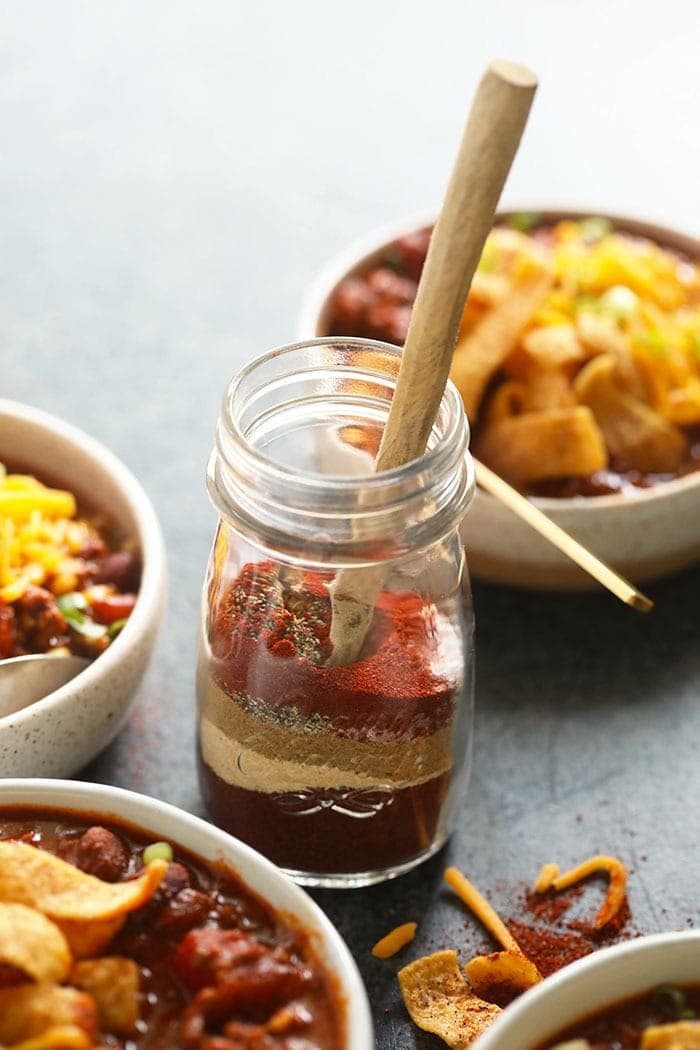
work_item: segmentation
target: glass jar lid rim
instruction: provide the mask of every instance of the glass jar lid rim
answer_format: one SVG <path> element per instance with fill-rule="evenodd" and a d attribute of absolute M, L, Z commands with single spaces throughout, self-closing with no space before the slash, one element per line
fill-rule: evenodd
<path fill-rule="evenodd" d="M 395 468 L 361 476 L 325 474 L 288 465 L 271 458 L 251 444 L 241 427 L 233 410 L 236 398 L 243 384 L 257 368 L 269 361 L 288 353 L 316 346 L 350 346 L 389 353 L 393 357 L 400 359 L 401 348 L 383 341 L 347 336 L 330 336 L 303 340 L 282 345 L 254 358 L 241 368 L 230 382 L 223 396 L 221 415 L 227 431 L 238 443 L 238 454 L 243 454 L 250 464 L 270 475 L 293 480 L 298 484 L 315 486 L 322 482 L 324 487 L 340 491 L 356 489 L 360 485 L 364 488 L 377 488 L 397 482 L 419 467 L 424 470 L 436 467 L 450 457 L 451 446 L 458 438 L 461 425 L 465 430 L 465 455 L 468 462 L 472 459 L 467 450 L 469 429 L 459 393 L 449 379 L 438 412 L 447 407 L 449 428 L 436 444 L 421 456 Z"/>

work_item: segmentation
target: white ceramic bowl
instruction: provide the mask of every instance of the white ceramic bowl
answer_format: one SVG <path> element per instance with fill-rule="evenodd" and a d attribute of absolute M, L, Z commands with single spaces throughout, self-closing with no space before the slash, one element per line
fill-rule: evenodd
<path fill-rule="evenodd" d="M 142 574 L 137 603 L 127 623 L 111 646 L 73 680 L 20 712 L 0 718 L 0 776 L 68 776 L 82 767 L 114 738 L 126 718 L 135 691 L 153 650 L 164 607 L 166 568 L 162 534 L 153 508 L 142 487 L 123 463 L 98 442 L 70 424 L 24 404 L 0 399 L 0 460 L 33 470 L 40 478 L 45 471 L 52 482 L 60 483 L 91 509 L 105 512 L 123 537 L 134 537 L 142 558 Z"/>
<path fill-rule="evenodd" d="M 561 499 L 538 498 L 534 501 L 542 510 L 605 561 L 638 583 L 666 576 L 700 560 L 700 471 L 646 490 L 642 489 L 633 497 L 615 495 Z M 519 587 L 549 590 L 573 590 L 596 589 L 598 584 L 494 498 L 480 489 L 461 528 L 473 577 Z M 304 339 L 332 334 L 327 328 L 330 300 L 339 283 L 350 274 L 361 273 L 381 260 L 389 244 L 399 237 L 432 224 L 431 217 L 422 217 L 374 232 L 349 247 L 328 263 L 309 289 L 300 313 L 298 337 Z M 694 258 L 700 258 L 700 241 L 682 233 L 631 218 L 590 211 L 523 209 L 537 212 L 544 222 L 602 214 L 618 228 L 649 238 Z M 513 211 L 501 213 L 497 218 L 506 220 Z"/>
<path fill-rule="evenodd" d="M 279 912 L 290 916 L 311 934 L 313 946 L 319 957 L 338 982 L 345 1000 L 345 1042 L 343 1050 L 374 1050 L 373 1029 L 368 999 L 356 964 L 344 942 L 327 917 L 305 892 L 300 889 L 273 864 L 248 846 L 224 832 L 202 820 L 159 800 L 114 787 L 89 783 L 35 779 L 25 780 L 0 780 L 0 807 L 11 805 L 49 806 L 124 820 L 153 834 L 154 839 L 166 839 L 179 844 L 205 860 L 223 862 L 237 874 L 247 886 Z"/>
<path fill-rule="evenodd" d="M 495 1024 L 473 1044 L 473 1050 L 535 1050 L 543 1042 L 556 1036 L 564 1029 L 585 1017 L 598 1012 L 623 1000 L 642 994 L 660 984 L 700 983 L 700 930 L 677 933 L 658 934 L 637 939 L 599 951 L 566 967 L 526 993 L 507 1008 Z"/>

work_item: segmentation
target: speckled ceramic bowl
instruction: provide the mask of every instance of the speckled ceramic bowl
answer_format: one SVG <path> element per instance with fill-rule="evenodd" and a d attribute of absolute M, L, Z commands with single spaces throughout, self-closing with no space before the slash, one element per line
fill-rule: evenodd
<path fill-rule="evenodd" d="M 205 860 L 221 861 L 233 869 L 246 885 L 290 921 L 295 922 L 311 935 L 314 948 L 329 971 L 336 979 L 345 1007 L 344 1050 L 374 1050 L 373 1028 L 368 999 L 356 964 L 347 947 L 329 920 L 312 899 L 267 859 L 235 838 L 202 820 L 159 800 L 106 785 L 37 779 L 33 780 L 0 780 L 0 806 L 18 805 L 61 808 L 125 820 L 152 834 L 154 839 L 164 839 L 179 844 Z"/>
<path fill-rule="evenodd" d="M 536 1050 L 543 1042 L 553 1039 L 563 1030 L 582 1019 L 628 998 L 643 994 L 661 984 L 697 984 L 700 980 L 700 930 L 648 936 L 598 951 L 565 968 L 534 987 L 509 1006 L 491 1028 L 473 1044 L 473 1050 Z"/>
<path fill-rule="evenodd" d="M 605 561 L 639 584 L 668 575 L 700 561 L 700 471 L 649 489 L 642 489 L 633 497 L 618 495 L 556 499 L 539 498 L 534 501 L 543 511 Z M 575 590 L 594 589 L 599 585 L 492 496 L 480 490 L 461 528 L 473 577 L 492 582 L 543 590 Z M 306 294 L 299 321 L 299 339 L 329 335 L 328 324 L 331 297 L 341 281 L 350 274 L 361 273 L 382 259 L 389 244 L 399 237 L 432 224 L 433 218 L 424 216 L 371 234 L 342 252 L 325 267 Z M 517 210 L 536 212 L 544 223 L 602 214 L 616 227 L 651 239 L 693 258 L 700 258 L 700 241 L 688 235 L 632 218 L 610 215 L 596 211 L 546 210 L 530 207 Z M 502 212 L 498 219 L 506 219 L 515 212 Z"/>
<path fill-rule="evenodd" d="M 124 722 L 135 690 L 152 653 L 163 611 L 165 592 L 165 552 L 159 524 L 149 499 L 130 471 L 108 450 L 80 430 L 56 418 L 22 404 L 0 399 L 0 459 L 32 469 L 41 477 L 42 471 L 71 491 L 90 508 L 104 511 L 122 536 L 135 537 L 142 558 L 142 576 L 137 603 L 127 623 L 109 648 L 70 682 L 20 712 L 0 718 L 0 777 L 21 776 L 66 776 L 81 768 L 112 740 Z"/>

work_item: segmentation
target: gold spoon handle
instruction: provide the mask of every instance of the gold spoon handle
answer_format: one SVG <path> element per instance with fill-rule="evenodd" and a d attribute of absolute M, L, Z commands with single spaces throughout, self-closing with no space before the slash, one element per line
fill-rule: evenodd
<path fill-rule="evenodd" d="M 637 589 L 627 580 L 600 559 L 546 515 L 534 504 L 481 462 L 474 459 L 477 484 L 495 497 L 563 553 L 599 582 L 622 601 L 641 612 L 649 612 L 653 607 L 654 602 Z"/>

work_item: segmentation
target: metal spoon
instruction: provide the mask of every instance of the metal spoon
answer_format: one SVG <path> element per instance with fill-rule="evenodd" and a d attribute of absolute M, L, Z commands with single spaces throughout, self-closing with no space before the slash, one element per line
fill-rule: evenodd
<path fill-rule="evenodd" d="M 90 663 L 88 659 L 72 655 L 60 656 L 53 656 L 49 654 L 31 654 L 29 655 L 0 660 L 0 718 L 15 713 L 47 695 L 72 679 Z"/>

